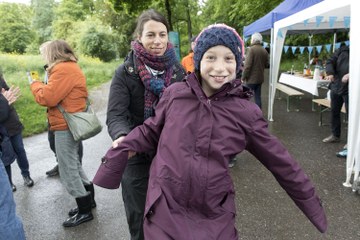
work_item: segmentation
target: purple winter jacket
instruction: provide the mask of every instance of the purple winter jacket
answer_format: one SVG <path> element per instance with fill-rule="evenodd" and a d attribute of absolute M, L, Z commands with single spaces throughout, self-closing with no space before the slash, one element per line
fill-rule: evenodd
<path fill-rule="evenodd" d="M 107 188 L 118 188 L 127 162 L 128 151 L 145 152 L 158 148 L 151 166 L 145 211 L 144 232 L 146 239 L 166 239 L 195 240 L 224 239 L 231 240 L 239 238 L 235 225 L 235 213 L 234 188 L 229 172 L 228 165 L 230 158 L 246 149 L 251 153 L 271 172 L 282 187 L 320 232 L 325 232 L 327 227 L 327 221 L 320 199 L 316 194 L 314 187 L 307 176 L 281 143 L 269 133 L 266 121 L 260 109 L 253 103 L 248 100 L 251 94 L 238 80 L 227 83 L 216 93 L 208 99 L 205 95 L 195 74 L 190 74 L 185 82 L 176 83 L 167 88 L 157 107 L 155 116 L 146 120 L 144 124 L 132 130 L 118 147 L 108 151 L 93 181 L 97 185 Z"/>

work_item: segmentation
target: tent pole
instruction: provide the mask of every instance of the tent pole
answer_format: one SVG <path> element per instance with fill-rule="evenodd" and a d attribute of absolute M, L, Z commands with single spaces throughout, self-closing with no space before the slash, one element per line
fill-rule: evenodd
<path fill-rule="evenodd" d="M 269 90 L 268 109 L 268 120 L 270 121 L 274 121 L 273 118 L 273 107 L 272 100 L 274 96 L 273 95 L 273 87 L 274 89 L 272 78 L 273 67 L 274 45 L 274 30 L 275 29 L 271 28 L 270 45 L 270 58 L 269 77 Z"/>
<path fill-rule="evenodd" d="M 312 39 L 313 35 L 311 34 L 309 34 L 309 46 L 312 46 Z M 311 55 L 310 51 L 308 51 L 309 55 L 308 53 L 308 59 L 309 61 L 308 62 L 310 68 Z M 313 50 L 315 51 L 314 48 Z"/>
<path fill-rule="evenodd" d="M 337 33 L 335 32 L 334 32 L 333 41 L 333 50 L 332 48 L 333 54 L 335 52 L 336 48 L 335 44 L 336 44 L 337 37 Z"/>

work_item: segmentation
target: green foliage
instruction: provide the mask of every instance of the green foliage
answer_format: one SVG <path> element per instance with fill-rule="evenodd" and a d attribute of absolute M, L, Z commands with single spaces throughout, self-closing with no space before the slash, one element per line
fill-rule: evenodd
<path fill-rule="evenodd" d="M 148 8 L 151 3 L 155 1 L 147 0 L 139 0 L 135 1 L 131 0 L 109 0 L 113 7 L 115 11 L 119 12 L 134 13 L 138 13 Z"/>
<path fill-rule="evenodd" d="M 242 35 L 243 27 L 251 23 L 265 15 L 274 8 L 284 0 L 271 0 L 267 1 L 259 0 L 230 0 L 226 1 L 220 0 L 207 0 L 204 8 L 202 16 L 203 20 L 207 25 L 215 23 L 224 23 L 229 25 L 233 27 Z"/>
<path fill-rule="evenodd" d="M 43 61 L 39 55 L 27 55 L 5 54 L 0 54 L 0 64 L 4 77 L 10 87 L 12 85 L 19 86 L 21 90 L 21 96 L 15 104 L 15 108 L 16 108 L 20 118 L 25 127 L 23 135 L 27 136 L 42 132 L 47 130 L 46 113 L 46 109 L 36 103 L 30 89 L 26 74 L 26 71 L 31 70 L 39 71 L 40 78 L 44 77 Z M 98 86 L 103 83 L 108 82 L 112 77 L 116 68 L 121 62 L 116 62 L 104 63 L 97 59 L 80 56 L 79 64 L 86 76 L 88 89 Z"/>
<path fill-rule="evenodd" d="M 92 57 L 97 57 L 101 60 L 105 62 L 108 62 L 116 58 L 116 53 L 112 44 L 113 40 L 113 38 L 111 34 L 97 30 L 95 26 L 94 26 L 90 28 L 87 31 L 84 35 L 81 41 L 81 47 L 82 53 Z"/>
<path fill-rule="evenodd" d="M 0 52 L 13 53 L 11 52 L 23 53 L 25 52 L 27 45 L 31 43 L 34 36 L 34 34 L 30 27 L 29 15 L 31 17 L 31 12 L 29 7 L 23 4 L 7 3 L 0 3 Z"/>
<path fill-rule="evenodd" d="M 106 3 L 96 2 L 95 5 L 97 16 L 101 23 L 100 26 L 109 26 L 112 32 L 113 36 L 113 45 L 116 50 L 118 55 L 123 57 L 127 54 L 130 49 L 130 43 L 133 38 L 132 37 L 133 32 L 136 26 L 136 18 L 133 14 L 129 14 L 126 12 L 116 12 L 113 7 L 111 3 Z"/>
<path fill-rule="evenodd" d="M 52 32 L 52 23 L 54 18 L 54 14 L 55 0 L 32 0 L 31 5 L 32 10 L 33 8 L 33 14 L 32 23 L 33 29 L 37 32 L 37 36 L 38 38 L 36 42 L 33 43 L 37 45 L 37 46 L 32 47 L 31 49 L 36 48 L 41 44 L 46 41 L 51 40 Z"/>

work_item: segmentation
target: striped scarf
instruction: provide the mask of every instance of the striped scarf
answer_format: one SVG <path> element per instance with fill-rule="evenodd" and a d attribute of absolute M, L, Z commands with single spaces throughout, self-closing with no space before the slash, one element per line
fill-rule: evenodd
<path fill-rule="evenodd" d="M 144 97 L 144 120 L 154 115 L 154 109 L 163 92 L 166 87 L 170 85 L 173 71 L 172 67 L 177 61 L 174 48 L 171 43 L 168 43 L 167 48 L 163 56 L 155 56 L 147 52 L 145 48 L 137 41 L 133 41 L 131 44 L 133 50 L 136 58 L 136 67 L 140 77 L 143 83 L 145 88 Z M 160 75 L 154 76 L 147 70 L 146 66 L 157 71 L 164 71 L 164 74 Z"/>

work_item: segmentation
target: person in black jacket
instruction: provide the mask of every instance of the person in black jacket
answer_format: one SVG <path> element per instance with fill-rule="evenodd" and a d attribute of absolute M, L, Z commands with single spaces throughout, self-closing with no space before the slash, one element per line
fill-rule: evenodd
<path fill-rule="evenodd" d="M 20 218 L 16 215 L 15 202 L 4 166 L 2 156 L 2 150 L 1 145 L 3 136 L 0 132 L 0 217 L 0 239 L 11 239 L 24 240 L 25 236 L 22 222 Z M 0 125 L 8 119 L 10 110 L 10 104 L 16 100 L 17 96 L 11 91 L 7 92 L 4 92 L 4 96 L 0 91 Z"/>
<path fill-rule="evenodd" d="M 154 108 L 158 102 L 165 88 L 174 82 L 181 81 L 186 75 L 185 71 L 177 60 L 174 48 L 168 39 L 169 27 L 167 20 L 161 14 L 151 9 L 144 12 L 139 16 L 134 34 L 135 39 L 131 44 L 132 49 L 126 58 L 124 63 L 118 67 L 113 77 L 110 89 L 106 123 L 113 142 L 113 148 L 135 127 L 142 124 L 144 120 L 154 115 Z M 144 239 L 143 232 L 143 218 L 149 174 L 149 169 L 154 153 L 139 153 L 134 156 L 127 166 L 122 181 L 122 194 L 131 237 L 132 240 Z"/>
<path fill-rule="evenodd" d="M 330 86 L 329 84 L 331 103 L 331 135 L 322 140 L 324 143 L 339 142 L 341 133 L 341 109 L 344 103 L 345 105 L 346 113 L 348 113 L 348 81 L 343 80 L 343 76 L 348 76 L 349 70 L 349 46 L 343 46 L 334 52 L 334 54 L 326 61 L 326 79 L 331 81 Z"/>
<path fill-rule="evenodd" d="M 16 159 L 22 175 L 24 180 L 25 185 L 28 187 L 32 187 L 34 184 L 34 182 L 30 176 L 28 159 L 26 154 L 23 142 L 22 134 L 23 126 L 19 119 L 19 117 L 14 107 L 10 104 L 10 109 L 9 118 L 2 124 L 5 129 L 5 134 L 9 137 L 12 147 L 16 154 Z M 6 92 L 10 90 L 2 75 L 0 75 L 0 86 L 2 90 Z M 6 167 L 11 179 L 11 164 Z M 14 184 L 13 186 L 13 190 L 17 190 Z"/>

